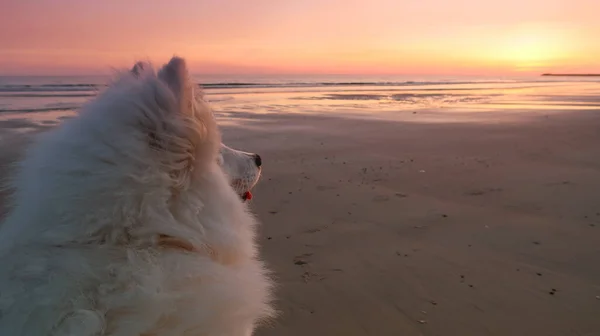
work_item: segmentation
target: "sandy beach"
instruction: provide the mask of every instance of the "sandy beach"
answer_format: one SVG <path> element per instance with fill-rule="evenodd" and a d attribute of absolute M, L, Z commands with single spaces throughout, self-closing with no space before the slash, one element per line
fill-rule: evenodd
<path fill-rule="evenodd" d="M 264 165 L 263 178 L 255 190 L 251 206 L 262 223 L 259 238 L 263 256 L 273 270 L 279 286 L 277 294 L 280 317 L 269 326 L 261 328 L 256 335 L 426 335 L 455 336 L 474 335 L 600 335 L 600 206 L 597 195 L 600 188 L 600 131 L 600 88 L 594 83 L 570 89 L 552 88 L 534 92 L 501 90 L 502 96 L 480 103 L 464 102 L 390 105 L 388 100 L 377 100 L 373 93 L 354 94 L 352 102 L 338 107 L 336 95 L 319 94 L 319 102 L 307 103 L 301 95 L 288 93 L 270 97 L 268 106 L 261 103 L 266 97 L 249 94 L 225 104 L 214 98 L 226 144 L 262 154 Z M 21 147 L 7 146 L 9 137 L 3 140 L 2 162 L 9 163 Z M 17 119 L 3 119 L 5 132 Z M 52 122 L 36 123 L 43 128 L 54 126 Z"/>

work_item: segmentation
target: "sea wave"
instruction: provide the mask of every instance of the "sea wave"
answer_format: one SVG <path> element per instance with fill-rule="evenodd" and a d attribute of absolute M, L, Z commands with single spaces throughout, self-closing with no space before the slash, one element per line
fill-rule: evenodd
<path fill-rule="evenodd" d="M 99 84 L 23 84 L 19 85 L 11 84 L 4 84 L 0 86 L 0 92 L 42 92 L 46 91 L 50 92 L 79 91 L 96 91 L 101 88 L 106 86 Z"/>
<path fill-rule="evenodd" d="M 489 81 L 351 81 L 329 82 L 282 82 L 278 83 L 256 82 L 234 82 L 212 83 L 199 83 L 198 85 L 206 89 L 229 89 L 252 88 L 299 88 L 322 87 L 333 87 L 388 86 L 415 86 L 438 85 L 453 85 L 476 84 L 488 83 L 492 84 L 497 83 L 510 83 L 515 81 L 497 80 Z M 7 93 L 22 94 L 26 92 L 87 92 L 86 95 L 92 95 L 107 86 L 104 84 L 22 84 L 18 85 L 14 84 L 2 84 L 0 87 L 0 93 Z"/>
<path fill-rule="evenodd" d="M 477 84 L 488 83 L 492 84 L 497 83 L 511 83 L 516 81 L 508 80 L 492 80 L 488 81 L 353 81 L 331 82 L 295 82 L 273 83 L 254 83 L 250 82 L 212 83 L 198 84 L 205 89 L 217 89 L 262 88 L 298 88 L 321 87 L 349 87 L 372 86 L 380 87 L 395 86 L 414 86 L 437 85 L 454 85 Z"/>
<path fill-rule="evenodd" d="M 4 109 L 0 108 L 0 113 L 26 113 L 41 112 L 64 111 L 69 111 L 78 109 L 81 105 L 74 105 L 70 106 L 64 106 L 50 107 L 28 108 L 12 108 Z"/>
<path fill-rule="evenodd" d="M 10 92 L 8 93 L 0 91 L 0 97 L 21 98 L 70 98 L 91 97 L 96 96 L 98 92 L 92 92 L 84 93 L 86 92 L 78 93 L 65 93 L 49 91 L 45 93 L 31 92 L 16 92 L 14 93 Z"/>

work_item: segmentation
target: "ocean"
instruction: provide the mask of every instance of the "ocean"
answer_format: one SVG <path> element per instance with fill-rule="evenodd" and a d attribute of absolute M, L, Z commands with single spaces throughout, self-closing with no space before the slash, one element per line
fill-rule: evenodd
<path fill-rule="evenodd" d="M 359 111 L 364 114 L 375 114 L 382 111 L 389 112 L 432 107 L 481 106 L 485 104 L 503 104 L 507 106 L 518 97 L 522 107 L 523 101 L 538 105 L 542 103 L 576 105 L 578 101 L 556 99 L 563 92 L 569 92 L 571 97 L 580 97 L 586 106 L 594 105 L 596 95 L 585 89 L 600 83 L 600 78 L 562 77 L 526 77 L 516 78 L 425 76 L 351 76 L 347 75 L 289 76 L 282 75 L 256 76 L 217 76 L 195 76 L 194 80 L 204 89 L 206 98 L 212 105 L 217 115 L 222 118 L 235 112 L 256 113 L 327 113 Z M 105 87 L 110 78 L 103 76 L 28 76 L 16 77 L 0 76 L 0 129 L 27 129 L 49 127 L 74 114 L 76 110 Z M 574 93 L 574 86 L 580 91 Z"/>

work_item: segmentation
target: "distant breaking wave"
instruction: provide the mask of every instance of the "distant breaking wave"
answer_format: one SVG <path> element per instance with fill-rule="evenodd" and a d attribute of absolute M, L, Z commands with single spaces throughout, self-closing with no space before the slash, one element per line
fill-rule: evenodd
<path fill-rule="evenodd" d="M 0 85 L 0 92 L 52 92 L 75 91 L 96 91 L 101 88 L 106 86 L 99 84 L 50 84 L 28 85 L 19 85 L 8 84 L 4 85 Z"/>
<path fill-rule="evenodd" d="M 72 98 L 87 97 L 91 97 L 96 96 L 97 92 L 68 93 L 64 93 L 60 91 L 48 91 L 45 93 L 39 93 L 38 91 L 34 91 L 26 92 L 28 91 L 8 92 L 2 92 L 0 89 L 0 97 L 26 98 L 36 98 L 53 97 Z"/>
<path fill-rule="evenodd" d="M 360 86 L 412 86 L 435 85 L 451 85 L 492 83 L 509 83 L 514 81 L 497 81 L 408 81 L 386 82 L 369 81 L 329 82 L 301 82 L 267 83 L 237 82 L 197 84 L 206 89 L 228 89 L 251 88 L 298 88 L 321 87 L 336 87 L 349 86 L 353 87 Z M 92 95 L 106 87 L 106 84 L 54 84 L 24 85 L 4 84 L 0 86 L 0 93 L 18 93 L 22 94 L 28 92 L 86 92 L 86 95 Z"/>
<path fill-rule="evenodd" d="M 433 85 L 456 85 L 467 84 L 490 83 L 501 83 L 514 82 L 512 81 L 394 81 L 390 82 L 384 81 L 350 81 L 346 82 L 297 82 L 275 83 L 238 83 L 234 82 L 228 83 L 216 83 L 198 84 L 205 89 L 219 89 L 252 88 L 289 88 L 332 87 L 341 87 L 348 86 L 352 87 L 363 86 L 410 86 Z"/>
<path fill-rule="evenodd" d="M 28 108 L 20 108 L 4 109 L 0 108 L 0 113 L 26 113 L 41 112 L 64 111 L 71 111 L 79 108 L 81 106 L 79 105 L 75 105 L 71 106 L 51 107 Z"/>

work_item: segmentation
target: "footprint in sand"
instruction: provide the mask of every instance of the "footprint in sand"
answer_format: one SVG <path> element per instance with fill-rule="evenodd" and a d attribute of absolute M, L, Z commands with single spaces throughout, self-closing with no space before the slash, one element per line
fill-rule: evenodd
<path fill-rule="evenodd" d="M 389 196 L 385 195 L 378 195 L 373 198 L 374 203 L 375 202 L 379 202 L 377 203 L 389 201 Z"/>
<path fill-rule="evenodd" d="M 295 265 L 300 265 L 300 266 L 309 264 L 309 261 L 308 263 L 307 258 L 313 255 L 313 253 L 307 253 L 294 257 L 293 261 Z"/>
<path fill-rule="evenodd" d="M 504 189 L 498 188 L 486 188 L 488 189 L 475 190 L 468 192 L 464 193 L 467 195 L 472 196 L 479 196 L 484 195 L 490 193 L 500 192 Z"/>
<path fill-rule="evenodd" d="M 317 273 L 307 271 L 303 273 L 302 278 L 305 283 L 307 283 L 312 280 L 316 280 L 314 279 L 321 281 L 326 279 L 326 277 Z"/>
<path fill-rule="evenodd" d="M 306 230 L 302 232 L 305 233 L 310 234 L 314 233 L 319 232 L 328 228 L 328 225 L 324 225 L 319 227 L 314 227 Z M 336 221 L 332 222 L 335 223 L 335 222 Z"/>
<path fill-rule="evenodd" d="M 567 181 L 553 182 L 548 183 L 544 184 L 547 186 L 555 186 L 570 185 L 574 184 L 573 182 L 566 180 Z"/>
<path fill-rule="evenodd" d="M 306 233 L 310 233 L 308 234 L 319 232 L 322 230 L 319 228 L 312 228 L 314 229 L 309 229 L 304 232 Z"/>

